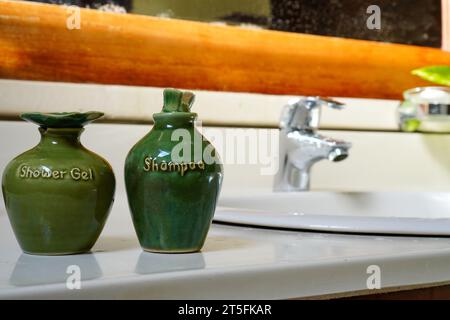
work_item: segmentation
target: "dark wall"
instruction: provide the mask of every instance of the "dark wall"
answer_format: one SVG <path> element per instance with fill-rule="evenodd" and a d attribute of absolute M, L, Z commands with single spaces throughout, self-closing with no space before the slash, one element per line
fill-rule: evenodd
<path fill-rule="evenodd" d="M 97 8 L 102 5 L 107 4 L 114 4 L 122 7 L 126 9 L 127 12 L 131 10 L 132 4 L 132 0 L 29 0 L 27 1 L 38 2 L 53 4 L 60 4 L 75 5 L 81 7 Z"/>
<path fill-rule="evenodd" d="M 270 27 L 271 29 L 312 34 L 392 42 L 437 47 L 441 47 L 441 0 L 324 0 L 271 0 L 272 17 Z M 369 16 L 366 12 L 369 5 L 378 5 L 381 10 L 381 30 L 371 30 L 366 27 L 366 21 Z"/>

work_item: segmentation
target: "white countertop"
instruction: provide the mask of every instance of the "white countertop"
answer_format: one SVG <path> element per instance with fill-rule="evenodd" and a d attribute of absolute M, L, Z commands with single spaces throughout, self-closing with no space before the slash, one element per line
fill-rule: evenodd
<path fill-rule="evenodd" d="M 119 195 L 105 229 L 91 254 L 54 257 L 31 256 L 22 253 L 14 237 L 6 215 L 0 213 L 0 298 L 126 298 L 185 299 L 292 298 L 340 294 L 366 290 L 367 266 L 376 264 L 381 268 L 381 288 L 443 282 L 450 280 L 450 238 L 423 238 L 345 235 L 272 230 L 222 225 L 213 225 L 202 253 L 172 255 L 145 253 L 140 249 L 132 225 L 124 195 Z M 79 265 L 81 272 L 81 289 L 69 290 L 66 285 L 67 269 L 71 265 Z"/>
<path fill-rule="evenodd" d="M 450 282 L 450 238 L 366 236 L 273 230 L 213 224 L 202 253 L 173 255 L 145 253 L 140 249 L 132 224 L 123 186 L 123 163 L 127 150 L 150 128 L 143 126 L 90 125 L 83 136 L 86 146 L 109 160 L 113 166 L 118 183 L 115 204 L 105 227 L 91 254 L 54 257 L 31 256 L 22 253 L 13 234 L 2 202 L 0 206 L 0 298 L 137 298 L 186 299 L 291 298 L 351 294 L 367 290 L 367 267 L 374 264 L 380 267 L 382 289 L 425 285 Z M 0 170 L 15 156 L 36 143 L 38 137 L 36 125 L 12 122 L 0 122 L 0 148 Z M 82 282 L 80 290 L 70 290 L 66 288 L 67 268 L 70 264 L 80 266 Z M 231 184 L 226 185 L 225 192 L 234 188 Z"/>

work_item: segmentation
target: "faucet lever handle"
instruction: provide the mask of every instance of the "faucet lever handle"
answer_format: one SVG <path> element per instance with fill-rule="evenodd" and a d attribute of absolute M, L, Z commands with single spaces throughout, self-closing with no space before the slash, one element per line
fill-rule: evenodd
<path fill-rule="evenodd" d="M 310 96 L 308 97 L 291 99 L 284 108 L 282 114 L 280 124 L 281 129 L 294 129 L 308 131 L 315 131 L 319 126 L 321 107 L 324 105 L 336 109 L 342 109 L 344 105 L 343 103 L 337 101 L 327 97 Z"/>
<path fill-rule="evenodd" d="M 305 99 L 309 102 L 319 107 L 323 105 L 324 105 L 331 108 L 340 110 L 341 108 L 342 110 L 345 104 L 329 97 L 323 97 L 317 96 L 315 97 L 306 97 Z"/>

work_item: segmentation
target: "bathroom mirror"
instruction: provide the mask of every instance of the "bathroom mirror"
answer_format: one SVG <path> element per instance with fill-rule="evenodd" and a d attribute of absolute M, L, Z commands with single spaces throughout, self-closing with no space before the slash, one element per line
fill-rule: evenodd
<path fill-rule="evenodd" d="M 214 22 L 251 27 L 319 35 L 331 36 L 406 44 L 433 47 L 441 47 L 442 43 L 441 20 L 441 6 L 446 2 L 439 0 L 400 0 L 396 1 L 386 0 L 373 1 L 369 0 L 255 0 L 248 1 L 234 0 L 85 0 L 37 0 L 41 2 L 63 4 L 71 4 L 80 6 L 128 13 L 207 22 Z"/>

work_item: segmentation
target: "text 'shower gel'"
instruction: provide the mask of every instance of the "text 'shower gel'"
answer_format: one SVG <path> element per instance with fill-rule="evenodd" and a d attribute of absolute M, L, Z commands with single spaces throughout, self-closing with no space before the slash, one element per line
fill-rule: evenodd
<path fill-rule="evenodd" d="M 83 113 L 73 112 L 71 113 L 24 113 L 21 117 L 40 126 L 41 140 L 38 145 L 13 159 L 6 168 L 3 174 L 2 188 L 5 204 L 12 227 L 22 249 L 25 253 L 44 255 L 57 255 L 82 253 L 90 250 L 100 235 L 112 206 L 115 188 L 115 178 L 110 164 L 101 157 L 85 148 L 80 142 L 80 136 L 83 131 L 83 126 L 102 116 L 101 112 L 89 112 Z"/>

